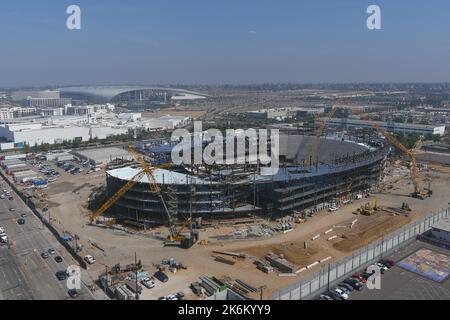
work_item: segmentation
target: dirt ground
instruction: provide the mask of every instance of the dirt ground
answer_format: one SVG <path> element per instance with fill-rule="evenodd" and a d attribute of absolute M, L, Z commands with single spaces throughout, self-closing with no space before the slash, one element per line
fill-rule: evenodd
<path fill-rule="evenodd" d="M 366 219 L 360 222 L 359 226 L 349 231 L 347 230 L 340 235 L 341 240 L 333 244 L 333 248 L 345 253 L 350 253 L 377 240 L 384 236 L 389 234 L 398 229 L 411 222 L 411 218 L 409 217 L 398 215 L 396 216 L 388 215 L 384 213 L 377 213 L 369 219 Z"/>
<path fill-rule="evenodd" d="M 149 299 L 181 291 L 189 292 L 188 288 L 191 282 L 197 281 L 199 276 L 206 275 L 219 277 L 228 276 L 235 279 L 241 279 L 256 287 L 265 285 L 264 298 L 271 298 L 274 292 L 294 282 L 310 272 L 317 272 L 321 266 L 313 267 L 295 277 L 281 277 L 274 273 L 268 275 L 256 269 L 251 258 L 229 265 L 213 260 L 213 250 L 224 250 L 242 252 L 261 258 L 270 251 L 284 255 L 286 259 L 301 267 L 311 262 L 331 256 L 332 262 L 394 230 L 433 211 L 446 207 L 449 200 L 448 187 L 450 183 L 450 169 L 443 167 L 431 172 L 433 194 L 432 198 L 421 200 L 409 197 L 412 185 L 408 178 L 400 179 L 392 189 L 383 193 L 372 194 L 377 198 L 379 205 L 386 207 L 400 207 L 403 202 L 408 202 L 413 209 L 408 219 L 402 216 L 393 217 L 388 214 L 380 214 L 369 217 L 352 214 L 356 209 L 371 199 L 362 199 L 341 208 L 335 213 L 322 211 L 302 224 L 298 224 L 292 232 L 258 240 L 210 241 L 208 245 L 197 245 L 188 250 L 172 247 L 164 247 L 161 241 L 152 238 L 150 233 L 142 234 L 133 234 L 87 225 L 89 212 L 85 208 L 87 199 L 93 188 L 105 184 L 104 172 L 93 175 L 82 174 L 75 176 L 63 172 L 59 180 L 48 188 L 49 201 L 59 205 L 50 207 L 49 212 L 61 228 L 79 236 L 84 248 L 82 254 L 92 254 L 98 262 L 88 268 L 93 280 L 108 266 L 112 266 L 118 262 L 125 264 L 133 262 L 135 252 L 143 262 L 145 269 L 151 272 L 155 271 L 153 264 L 158 263 L 163 259 L 172 258 L 188 266 L 188 270 L 169 275 L 170 279 L 168 284 L 158 286 L 146 295 Z M 323 235 L 326 230 L 333 227 L 347 224 L 356 218 L 360 219 L 352 230 L 335 227 L 333 232 Z M 211 236 L 224 233 L 223 229 L 216 230 L 211 228 L 206 232 L 201 232 L 201 239 Z M 310 239 L 317 234 L 321 234 L 320 240 L 314 241 Z M 326 239 L 336 234 L 338 238 L 332 241 Z M 304 240 L 308 241 L 308 249 L 304 249 Z M 99 245 L 103 250 L 98 249 L 93 243 Z M 339 238 L 345 233 L 347 239 Z M 232 228 L 227 227 L 228 233 Z"/>

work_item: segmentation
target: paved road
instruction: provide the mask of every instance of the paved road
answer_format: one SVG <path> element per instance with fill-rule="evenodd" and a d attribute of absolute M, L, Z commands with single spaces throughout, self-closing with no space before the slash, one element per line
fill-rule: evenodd
<path fill-rule="evenodd" d="M 67 293 L 66 281 L 59 281 L 54 274 L 59 270 L 65 270 L 69 264 L 73 264 L 71 257 L 39 220 L 10 189 L 6 182 L 0 178 L 0 189 L 5 189 L 12 192 L 14 200 L 0 199 L 0 224 L 5 230 L 9 239 L 9 245 L 0 245 L 0 299 L 9 300 L 22 300 L 26 299 L 45 300 L 59 300 L 70 299 Z M 53 247 L 58 253 L 46 259 L 41 258 L 41 253 Z M 84 286 L 78 299 L 92 299 L 92 295 Z M 17 222 L 23 212 L 27 215 L 25 224 L 20 226 Z M 57 255 L 63 256 L 64 262 L 58 263 L 53 259 Z M 10 209 L 14 207 L 15 211 L 11 213 Z"/>

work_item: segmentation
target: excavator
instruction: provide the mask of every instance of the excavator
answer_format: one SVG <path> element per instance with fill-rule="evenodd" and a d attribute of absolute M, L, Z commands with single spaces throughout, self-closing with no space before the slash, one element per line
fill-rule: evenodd
<path fill-rule="evenodd" d="M 373 214 L 378 210 L 377 203 L 377 199 L 375 198 L 374 197 L 370 203 L 367 203 L 359 208 L 358 211 L 361 215 L 365 215 L 369 216 Z"/>
<path fill-rule="evenodd" d="M 118 200 L 136 184 L 140 182 L 143 177 L 147 176 L 149 189 L 152 193 L 157 194 L 160 200 L 168 219 L 169 234 L 164 244 L 167 245 L 179 245 L 184 248 L 190 248 L 198 241 L 198 232 L 192 230 L 189 236 L 182 233 L 185 228 L 192 223 L 192 217 L 185 218 L 184 222 L 179 229 L 176 228 L 174 219 L 168 208 L 161 189 L 154 176 L 154 170 L 144 159 L 140 153 L 136 150 L 135 146 L 131 144 L 129 147 L 129 152 L 134 155 L 135 159 L 141 165 L 142 169 L 109 199 L 90 216 L 90 224 L 92 224 L 102 215 Z M 161 166 L 158 168 L 165 167 L 166 166 Z"/>

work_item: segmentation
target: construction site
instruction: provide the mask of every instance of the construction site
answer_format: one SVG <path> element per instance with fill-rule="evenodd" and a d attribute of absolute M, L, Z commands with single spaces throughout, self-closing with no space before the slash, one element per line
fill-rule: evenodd
<path fill-rule="evenodd" d="M 35 191 L 29 196 L 68 240 L 73 241 L 79 256 L 93 255 L 96 262 L 86 267 L 90 275 L 111 299 L 156 299 L 175 295 L 180 299 L 213 299 L 226 289 L 237 297 L 244 299 L 271 299 L 274 292 L 336 260 L 420 218 L 431 211 L 447 206 L 448 198 L 445 190 L 450 180 L 450 170 L 446 167 L 416 161 L 416 149 L 407 149 L 388 133 L 374 126 L 372 131 L 357 135 L 327 130 L 322 121 L 314 136 L 288 132 L 280 132 L 279 171 L 270 176 L 260 174 L 260 167 L 254 164 L 228 165 L 175 166 L 168 160 L 171 148 L 162 143 L 145 149 L 140 142 L 126 147 L 133 159 L 115 159 L 100 170 L 91 170 L 87 174 L 73 175 L 61 172 L 61 178 L 42 191 Z M 158 271 L 168 275 L 168 282 L 158 279 Z M 54 161 L 47 162 L 57 170 Z M 153 165 L 158 158 L 159 166 Z"/>

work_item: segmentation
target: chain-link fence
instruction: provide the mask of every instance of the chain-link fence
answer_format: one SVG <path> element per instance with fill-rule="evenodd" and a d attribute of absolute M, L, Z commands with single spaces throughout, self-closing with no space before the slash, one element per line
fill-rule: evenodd
<path fill-rule="evenodd" d="M 418 235 L 428 230 L 436 223 L 441 220 L 449 217 L 449 207 L 436 212 L 432 213 L 422 219 L 412 223 L 402 228 L 378 241 L 371 244 L 338 261 L 323 268 L 319 271 L 306 277 L 300 281 L 285 288 L 275 293 L 272 299 L 279 300 L 305 300 L 310 299 L 326 291 L 330 288 L 342 281 L 356 272 L 366 267 L 386 255 L 416 239 Z"/>

